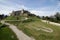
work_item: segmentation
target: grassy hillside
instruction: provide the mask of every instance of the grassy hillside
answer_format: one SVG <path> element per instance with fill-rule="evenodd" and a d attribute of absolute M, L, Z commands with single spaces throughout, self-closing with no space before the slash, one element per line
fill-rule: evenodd
<path fill-rule="evenodd" d="M 1 27 L 3 24 L 0 23 L 0 40 L 18 40 L 16 36 L 13 31 L 9 28 L 8 27 L 8 26 Z"/>
<path fill-rule="evenodd" d="M 37 40 L 60 40 L 60 27 L 58 26 L 53 25 L 42 22 L 41 19 L 40 19 L 36 17 L 30 17 L 30 19 L 28 20 L 20 21 L 6 21 L 6 22 L 16 25 L 18 29 L 22 30 L 24 33 L 31 37 L 33 37 Z M 53 32 L 46 32 L 45 30 L 41 30 L 46 28 L 42 28 L 44 27 L 49 28 L 53 30 Z M 11 19 L 16 20 L 14 18 L 16 17 L 13 18 L 12 16 L 10 19 L 11 20 Z M 9 20 L 9 16 L 8 18 L 5 20 Z M 47 28 L 46 30 L 48 30 Z"/>

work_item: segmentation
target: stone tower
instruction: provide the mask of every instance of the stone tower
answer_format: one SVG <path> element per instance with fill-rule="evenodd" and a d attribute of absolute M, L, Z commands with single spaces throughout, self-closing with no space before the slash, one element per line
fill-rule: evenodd
<path fill-rule="evenodd" d="M 24 13 L 24 9 L 22 9 L 21 11 L 22 15 Z"/>

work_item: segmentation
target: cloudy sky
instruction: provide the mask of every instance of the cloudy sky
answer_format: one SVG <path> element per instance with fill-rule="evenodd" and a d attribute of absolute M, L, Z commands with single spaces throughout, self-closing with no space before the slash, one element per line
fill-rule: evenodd
<path fill-rule="evenodd" d="M 14 9 L 14 11 L 24 9 L 30 11 L 32 13 L 37 14 L 35 15 L 45 16 L 54 15 L 55 13 L 60 11 L 60 1 L 58 0 L 0 0 L 0 14 L 8 14 L 12 12 Z"/>

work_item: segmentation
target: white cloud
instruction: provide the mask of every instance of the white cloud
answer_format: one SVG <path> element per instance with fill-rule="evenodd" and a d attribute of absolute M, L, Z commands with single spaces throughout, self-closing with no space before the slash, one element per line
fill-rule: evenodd
<path fill-rule="evenodd" d="M 60 3 L 58 3 L 59 6 L 55 7 L 54 6 L 44 7 L 34 9 L 32 8 L 27 7 L 21 4 L 16 4 L 18 3 L 15 4 L 11 3 L 11 5 L 9 1 L 7 2 L 10 4 L 5 5 L 0 4 L 0 14 L 9 14 L 11 11 L 16 10 L 14 11 L 18 10 L 23 9 L 29 10 L 32 14 L 33 13 L 37 15 L 44 16 L 54 15 L 55 13 L 58 9 L 56 9 L 60 6 Z M 7 4 L 6 3 L 7 0 L 0 0 L 0 2 Z M 51 0 L 51 1 L 52 1 L 53 0 Z"/>
<path fill-rule="evenodd" d="M 50 11 L 50 10 L 48 11 L 48 9 L 52 9 L 48 7 L 43 7 L 43 8 L 40 8 L 40 10 L 39 9 L 32 10 L 32 9 L 24 6 L 24 5 L 16 5 L 16 6 L 11 6 L 9 7 L 9 6 L 0 5 L 0 9 L 1 11 L 0 12 L 1 14 L 8 14 L 11 13 L 14 10 L 16 11 L 16 10 L 19 10 L 23 8 L 23 9 L 29 10 L 32 13 L 37 15 L 40 15 L 40 16 L 49 16 L 49 15 L 53 15 L 55 13 L 55 11 Z M 30 10 L 29 9 L 30 9 Z"/>
<path fill-rule="evenodd" d="M 58 11 L 57 7 L 51 6 L 47 7 L 42 7 L 38 9 L 32 10 L 30 10 L 31 13 L 42 16 L 48 16 L 53 15 Z"/>
<path fill-rule="evenodd" d="M 32 9 L 27 7 L 23 5 L 16 4 L 16 6 L 12 5 L 14 6 L 10 6 L 0 5 L 0 11 L 1 9 L 0 13 L 3 14 L 8 14 L 12 12 L 13 10 L 17 11 L 15 10 L 25 9 L 30 11 L 31 13 L 42 16 L 47 16 L 55 14 L 56 10 L 56 7 L 55 9 L 52 7 L 43 7 L 38 9 L 36 8 L 37 9 Z M 53 11 L 52 12 L 52 10 L 53 10 Z"/>
<path fill-rule="evenodd" d="M 19 8 L 14 7 L 2 6 L 2 8 L 0 10 L 0 14 L 8 14 L 12 12 L 14 9 L 14 11 L 19 10 L 25 7 L 20 6 L 20 8 L 18 7 Z"/>
<path fill-rule="evenodd" d="M 0 14 L 8 14 L 12 12 L 14 9 L 14 11 L 23 9 L 27 9 L 28 8 L 23 5 L 16 4 L 14 5 L 10 4 L 12 5 L 6 5 L 0 4 Z M 0 2 L 1 2 L 1 1 L 0 0 Z"/>
<path fill-rule="evenodd" d="M 31 10 L 30 12 L 37 15 L 42 16 L 48 16 L 56 14 L 55 13 L 55 11 L 42 11 L 38 10 L 40 11 L 36 10 Z"/>

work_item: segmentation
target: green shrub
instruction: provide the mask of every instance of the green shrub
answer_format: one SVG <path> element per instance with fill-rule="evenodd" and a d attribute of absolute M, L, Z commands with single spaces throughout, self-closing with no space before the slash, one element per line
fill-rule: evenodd
<path fill-rule="evenodd" d="M 8 26 L 9 25 L 2 24 L 0 27 L 0 29 Z"/>
<path fill-rule="evenodd" d="M 24 20 L 23 23 L 32 22 L 34 20 L 30 19 L 26 19 L 28 20 Z"/>

